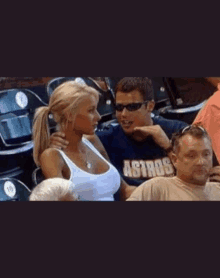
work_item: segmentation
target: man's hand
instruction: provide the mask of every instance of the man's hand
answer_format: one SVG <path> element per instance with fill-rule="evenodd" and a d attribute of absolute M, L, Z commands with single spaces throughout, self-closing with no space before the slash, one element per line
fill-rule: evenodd
<path fill-rule="evenodd" d="M 147 138 L 147 137 L 151 135 L 156 143 L 161 147 L 165 149 L 168 149 L 170 146 L 170 141 L 169 139 L 163 130 L 160 126 L 161 125 L 153 125 L 151 126 L 135 127 L 134 130 L 134 137 L 136 137 L 140 139 L 138 140 L 143 140 Z"/>
<path fill-rule="evenodd" d="M 216 166 L 214 167 L 210 170 L 210 174 L 209 181 L 212 182 L 219 182 L 220 184 L 220 166 Z"/>
<path fill-rule="evenodd" d="M 48 147 L 53 148 L 64 149 L 68 146 L 69 142 L 65 140 L 65 134 L 61 132 L 57 132 L 53 133 L 50 137 L 50 146 Z"/>

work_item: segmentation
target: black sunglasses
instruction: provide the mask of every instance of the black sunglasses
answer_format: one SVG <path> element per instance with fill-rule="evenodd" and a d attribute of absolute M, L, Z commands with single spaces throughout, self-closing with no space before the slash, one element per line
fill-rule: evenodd
<path fill-rule="evenodd" d="M 142 103 L 131 103 L 126 105 L 120 104 L 115 104 L 115 107 L 116 111 L 122 112 L 124 109 L 125 108 L 129 111 L 135 111 L 141 108 L 142 105 L 148 102 L 149 101 L 146 101 Z"/>

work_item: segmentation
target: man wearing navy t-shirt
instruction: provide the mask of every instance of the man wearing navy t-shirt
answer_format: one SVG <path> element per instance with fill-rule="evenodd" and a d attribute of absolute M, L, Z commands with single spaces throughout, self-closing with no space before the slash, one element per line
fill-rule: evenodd
<path fill-rule="evenodd" d="M 115 102 L 116 115 L 118 122 L 101 131 L 97 131 L 95 136 L 88 136 L 88 138 L 94 145 L 105 157 L 110 159 L 111 163 L 115 166 L 127 184 L 137 186 L 145 181 L 154 177 L 163 177 L 173 176 L 175 171 L 170 159 L 166 151 L 170 146 L 170 140 L 172 133 L 176 132 L 188 125 L 183 122 L 175 120 L 168 120 L 158 116 L 153 116 L 152 112 L 155 106 L 152 80 L 146 77 L 125 77 L 119 81 L 114 92 L 116 97 Z M 51 145 L 64 148 L 67 143 L 61 138 L 62 134 L 58 132 L 51 136 Z"/>
<path fill-rule="evenodd" d="M 111 125 L 105 130 L 96 132 L 96 133 L 104 146 L 112 163 L 118 170 L 126 182 L 131 185 L 139 185 L 148 179 L 155 177 L 168 176 L 173 176 L 175 171 L 166 151 L 170 146 L 170 139 L 173 133 L 178 131 L 188 125 L 183 122 L 175 120 L 168 120 L 158 116 L 153 116 L 152 112 L 154 108 L 154 97 L 152 81 L 146 77 L 125 77 L 117 84 L 115 93 L 116 97 L 115 102 L 116 116 L 119 124 Z"/>

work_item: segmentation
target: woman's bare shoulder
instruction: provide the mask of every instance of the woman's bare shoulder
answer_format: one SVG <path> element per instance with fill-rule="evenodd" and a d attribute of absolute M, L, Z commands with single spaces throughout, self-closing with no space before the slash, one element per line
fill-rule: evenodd
<path fill-rule="evenodd" d="M 62 171 L 64 164 L 64 162 L 60 153 L 59 150 L 58 150 L 54 148 L 48 148 L 41 154 L 40 159 L 40 166 L 42 170 L 44 175 L 46 178 L 57 177 L 62 177 Z"/>
<path fill-rule="evenodd" d="M 45 150 L 44 151 L 40 156 L 40 163 L 43 164 L 41 163 L 46 163 L 48 162 L 58 164 L 56 163 L 60 164 L 63 160 L 62 161 L 62 157 L 58 149 L 54 148 L 49 148 Z"/>
<path fill-rule="evenodd" d="M 54 157 L 52 156 L 57 157 L 55 156 L 59 157 L 60 155 L 60 153 L 58 149 L 54 148 L 46 148 L 48 149 L 44 150 L 42 154 L 41 155 L 41 156 L 46 157 L 52 157 L 50 156 Z"/>

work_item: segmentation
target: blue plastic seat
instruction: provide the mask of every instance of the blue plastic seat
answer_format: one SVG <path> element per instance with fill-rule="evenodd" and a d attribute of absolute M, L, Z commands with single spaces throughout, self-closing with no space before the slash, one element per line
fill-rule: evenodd
<path fill-rule="evenodd" d="M 29 196 L 31 192 L 31 191 L 24 183 L 17 179 L 11 178 L 7 178 L 3 179 L 0 179 L 0 201 L 28 201 Z"/>
<path fill-rule="evenodd" d="M 47 93 L 49 97 L 50 97 L 52 93 L 58 86 L 67 81 L 74 80 L 82 84 L 85 84 L 94 88 L 100 93 L 100 97 L 98 105 L 98 111 L 102 118 L 100 122 L 104 122 L 113 119 L 114 115 L 114 93 L 111 86 L 110 82 L 107 77 L 106 80 L 107 89 L 108 90 L 104 91 L 95 80 L 90 77 L 57 77 L 48 82 L 47 87 Z"/>
<path fill-rule="evenodd" d="M 31 175 L 33 170 L 34 164 L 32 156 L 33 149 L 32 134 L 33 119 L 36 108 L 47 105 L 41 98 L 32 91 L 28 89 L 10 89 L 6 90 L 0 91 L 0 178 L 8 177 L 21 179 L 25 183 L 29 183 L 31 180 Z M 50 119 L 51 127 L 53 124 Z"/>
<path fill-rule="evenodd" d="M 36 186 L 44 180 L 45 180 L 45 178 L 40 167 L 39 167 L 35 169 L 32 174 L 32 179 L 34 186 Z"/>

